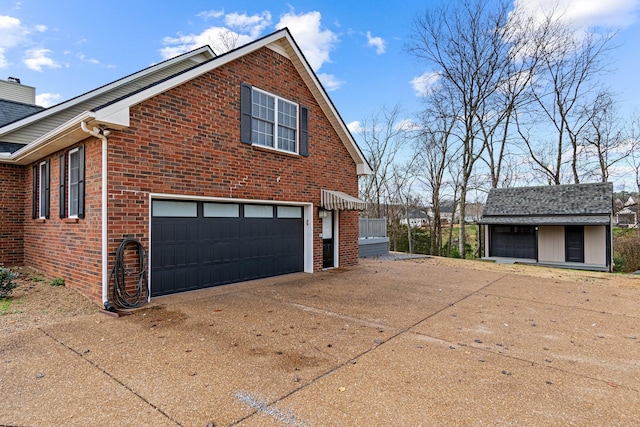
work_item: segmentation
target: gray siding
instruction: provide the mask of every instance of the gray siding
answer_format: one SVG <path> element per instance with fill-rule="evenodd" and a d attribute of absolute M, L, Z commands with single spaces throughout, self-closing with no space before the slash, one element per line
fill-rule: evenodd
<path fill-rule="evenodd" d="M 389 239 L 385 237 L 386 238 L 381 238 L 359 239 L 359 257 L 364 258 L 385 255 L 389 253 Z"/>

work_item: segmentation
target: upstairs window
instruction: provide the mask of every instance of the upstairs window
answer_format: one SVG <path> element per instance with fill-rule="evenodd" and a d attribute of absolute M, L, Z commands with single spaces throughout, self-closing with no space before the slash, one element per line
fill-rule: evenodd
<path fill-rule="evenodd" d="M 271 148 L 275 150 L 308 156 L 308 110 L 304 107 L 300 107 L 295 103 L 251 86 L 242 84 L 241 107 L 242 112 L 241 125 L 241 141 L 248 144 L 253 144 Z"/>

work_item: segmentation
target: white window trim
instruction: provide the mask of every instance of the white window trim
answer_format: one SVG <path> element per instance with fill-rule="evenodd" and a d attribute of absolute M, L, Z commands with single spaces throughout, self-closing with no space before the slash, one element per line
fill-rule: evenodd
<path fill-rule="evenodd" d="M 253 91 L 260 92 L 274 98 L 274 123 L 273 121 L 274 129 L 273 135 L 274 141 L 274 147 L 272 147 L 254 142 L 252 136 L 252 144 L 263 148 L 289 154 L 299 155 L 300 149 L 300 105 L 297 103 L 255 87 L 251 87 L 252 91 L 252 109 L 253 107 Z M 279 128 L 278 117 L 278 101 L 281 100 L 296 106 L 296 139 L 295 143 L 296 147 L 296 151 L 285 150 L 278 148 L 278 132 Z M 266 121 L 251 114 L 251 118 L 259 120 Z M 251 129 L 251 130 L 253 134 L 253 129 Z"/>
<path fill-rule="evenodd" d="M 69 151 L 67 157 L 67 163 L 68 167 L 67 176 L 67 210 L 69 218 L 78 218 L 78 212 L 72 215 L 71 212 L 71 206 L 72 194 L 71 187 L 72 183 L 71 178 L 71 156 L 79 151 L 79 148 L 76 148 Z M 79 189 L 79 182 L 76 182 L 76 187 L 78 194 L 78 204 L 79 202 L 79 196 L 80 198 Z"/>

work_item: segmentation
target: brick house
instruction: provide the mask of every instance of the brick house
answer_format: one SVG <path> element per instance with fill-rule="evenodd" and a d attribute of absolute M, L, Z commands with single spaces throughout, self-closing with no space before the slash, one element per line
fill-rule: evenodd
<path fill-rule="evenodd" d="M 479 222 L 484 229 L 485 240 L 480 244 L 487 259 L 500 260 L 508 259 L 518 262 L 579 269 L 610 271 L 612 267 L 613 243 L 612 225 L 613 221 L 613 183 L 588 183 L 584 184 L 490 189 L 482 216 Z"/>
<path fill-rule="evenodd" d="M 292 272 L 310 272 L 358 263 L 358 209 L 365 207 L 357 197 L 357 175 L 370 173 L 370 167 L 326 93 L 287 29 L 283 29 L 218 57 L 206 46 L 150 67 L 62 103 L 0 126 L 0 264 L 29 266 L 50 277 L 59 277 L 100 305 L 111 300 L 113 290 L 112 271 L 118 260 L 118 251 L 128 239 L 138 244 L 136 251 L 147 255 L 145 269 L 151 297 Z"/>

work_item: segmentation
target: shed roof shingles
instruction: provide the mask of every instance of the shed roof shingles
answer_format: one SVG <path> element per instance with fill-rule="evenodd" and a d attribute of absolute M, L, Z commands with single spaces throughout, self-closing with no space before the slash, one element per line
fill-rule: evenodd
<path fill-rule="evenodd" d="M 481 223 L 490 224 L 495 224 L 503 221 L 511 223 L 521 223 L 524 219 L 528 222 L 565 223 L 601 223 L 604 217 L 608 217 L 612 214 L 613 204 L 613 183 L 591 183 L 587 184 L 491 189 L 482 215 Z M 557 217 L 555 221 L 551 219 Z"/>

